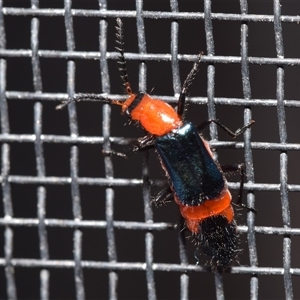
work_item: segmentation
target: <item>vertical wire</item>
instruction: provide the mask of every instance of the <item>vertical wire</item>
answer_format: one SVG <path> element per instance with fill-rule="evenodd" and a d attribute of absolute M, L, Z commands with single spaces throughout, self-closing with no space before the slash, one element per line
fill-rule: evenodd
<path fill-rule="evenodd" d="M 143 0 L 136 0 L 136 19 L 137 25 L 138 45 L 139 53 L 141 54 L 145 54 L 147 53 L 146 46 L 146 41 L 144 24 L 143 11 Z M 145 62 L 141 60 L 139 67 L 139 91 L 146 91 L 147 89 L 147 78 L 146 80 L 147 74 L 147 66 Z"/>
<path fill-rule="evenodd" d="M 214 273 L 215 277 L 216 295 L 216 299 L 220 300 L 224 300 L 225 298 L 224 294 L 223 279 L 223 274 L 222 270 L 216 270 Z"/>
<path fill-rule="evenodd" d="M 247 100 L 251 99 L 251 91 L 249 70 L 248 57 L 248 25 L 245 21 L 241 25 L 241 67 L 242 83 L 244 99 Z M 250 265 L 254 267 L 258 265 L 257 252 L 254 225 L 255 227 L 255 215 L 253 212 L 249 211 L 247 215 L 248 235 L 247 234 L 249 251 Z M 251 145 L 251 131 L 249 128 L 244 135 L 244 152 L 247 182 L 251 183 L 255 182 L 254 176 L 253 159 Z M 250 296 L 252 300 L 258 299 L 258 280 L 257 275 L 251 275 L 250 284 Z M 247 193 L 247 207 L 255 207 L 255 196 L 253 191 L 249 190 Z M 248 123 L 252 120 L 252 112 L 250 107 L 245 107 L 244 112 L 244 120 L 245 124 Z M 248 9 L 247 0 L 240 0 L 241 15 L 244 15 L 248 13 Z"/>
<path fill-rule="evenodd" d="M 212 20 L 211 13 L 211 0 L 204 0 L 204 21 L 206 40 L 207 52 L 207 56 L 212 57 L 215 55 L 214 45 L 213 30 Z M 207 89 L 208 111 L 208 119 L 216 119 L 216 115 L 214 95 L 215 89 L 215 67 L 213 63 L 208 64 L 207 74 L 208 80 L 207 85 Z M 212 123 L 210 125 L 210 131 L 211 138 L 214 142 L 218 139 L 217 128 L 216 124 Z"/>
<path fill-rule="evenodd" d="M 214 46 L 213 29 L 211 13 L 212 13 L 211 4 L 211 0 L 204 0 L 204 21 L 206 40 L 207 50 L 207 54 L 209 57 L 213 57 L 215 53 Z M 216 119 L 216 115 L 214 95 L 215 89 L 215 65 L 210 63 L 208 66 L 207 73 L 208 80 L 207 84 L 208 116 L 209 119 Z M 220 300 L 224 300 L 224 289 L 223 282 L 222 273 L 215 271 L 215 281 L 216 295 L 216 299 Z M 211 138 L 214 142 L 218 139 L 217 128 L 215 124 L 211 122 L 210 127 L 210 131 Z M 214 152 L 214 158 L 217 159 L 217 154 Z"/>
<path fill-rule="evenodd" d="M 39 56 L 38 52 L 39 48 L 39 19 L 35 17 L 31 21 L 31 45 L 32 55 L 31 59 L 32 63 L 33 79 L 34 92 L 42 92 L 42 84 L 41 73 Z M 31 0 L 32 5 L 31 6 L 32 9 L 38 9 L 39 7 L 39 1 L 37 0 Z"/>
<path fill-rule="evenodd" d="M 82 218 L 79 187 L 78 180 L 78 165 L 79 153 L 78 146 L 72 145 L 70 152 L 70 166 L 71 188 L 72 200 L 73 216 L 75 221 L 80 221 Z M 82 256 L 82 231 L 78 228 L 74 230 L 73 238 L 74 260 L 75 265 L 74 270 L 74 276 L 76 292 L 76 300 L 84 300 L 85 296 L 83 272 L 81 264 Z M 72 14 L 71 10 L 72 2 L 71 0 L 64 0 L 65 15 L 66 38 L 68 51 L 75 51 L 75 46 Z M 75 62 L 70 60 L 67 62 L 67 90 L 69 97 L 73 97 L 75 90 Z M 68 107 L 69 117 L 69 123 L 71 136 L 76 137 L 78 136 L 77 116 L 76 111 L 75 103 L 71 103 Z"/>
<path fill-rule="evenodd" d="M 37 189 L 37 215 L 39 222 L 38 226 L 39 244 L 40 254 L 41 260 L 49 260 L 49 251 L 46 224 L 45 226 L 46 203 L 46 188 L 40 185 Z M 42 140 L 41 138 L 42 130 L 42 110 L 43 108 L 41 103 L 37 102 L 34 106 L 34 123 L 35 145 L 36 164 L 37 176 L 40 177 L 45 177 L 46 174 Z M 39 19 L 34 17 L 31 21 L 31 40 L 32 58 L 33 86 L 36 93 L 42 93 L 42 83 L 40 63 L 38 52 L 39 48 Z M 42 269 L 40 272 L 40 298 L 43 300 L 49 300 L 49 286 L 50 272 L 46 269 Z M 31 0 L 31 9 L 39 9 L 39 0 Z"/>
<path fill-rule="evenodd" d="M 47 231 L 45 223 L 46 205 L 46 188 L 43 186 L 39 186 L 37 189 L 37 197 L 38 201 L 37 206 L 37 214 L 39 222 L 38 227 L 39 242 L 40 254 L 41 260 L 49 260 L 49 253 L 47 235 Z M 40 102 L 36 102 L 34 106 L 34 124 L 35 142 L 36 164 L 37 173 L 38 177 L 45 177 L 45 165 L 43 149 L 42 141 L 41 137 L 42 131 L 42 105 Z M 47 269 L 42 269 L 40 272 L 40 295 L 41 299 L 45 300 L 49 299 L 49 280 L 50 274 Z"/>
<path fill-rule="evenodd" d="M 171 60 L 173 84 L 174 95 L 178 97 L 181 91 L 181 86 L 179 66 L 178 55 L 178 45 L 179 25 L 177 20 L 172 20 L 171 25 Z M 180 261 L 182 265 L 188 265 L 188 259 L 186 251 L 185 234 L 183 228 L 178 232 L 179 250 Z M 180 300 L 188 300 L 189 284 L 189 276 L 186 274 L 181 274 L 180 279 Z M 178 2 L 177 0 L 170 0 L 170 6 L 172 12 L 179 12 Z M 181 224 L 184 222 L 182 217 L 181 219 Z"/>
<path fill-rule="evenodd" d="M 117 262 L 117 253 L 114 228 L 114 198 L 115 194 L 113 188 L 109 187 L 106 190 L 106 212 L 107 230 L 108 258 L 109 262 Z M 110 93 L 110 84 L 108 66 L 106 54 L 107 52 L 107 29 L 108 25 L 106 19 L 101 19 L 99 25 L 100 34 L 99 39 L 100 63 L 102 91 L 104 93 Z M 111 108 L 109 104 L 104 104 L 102 109 L 103 121 L 102 126 L 104 142 L 103 145 L 103 150 L 107 151 L 111 151 L 110 134 Z M 118 275 L 116 271 L 110 269 L 109 274 L 109 299 L 113 300 L 117 298 L 117 293 Z M 114 174 L 112 158 L 109 156 L 105 156 L 104 161 L 106 178 L 110 179 L 114 178 Z M 99 7 L 101 11 L 106 11 L 107 7 L 107 0 L 99 0 Z"/>
<path fill-rule="evenodd" d="M 151 231 L 147 232 L 145 237 L 146 251 L 146 274 L 148 294 L 148 300 L 156 300 L 156 294 L 154 274 L 153 267 L 153 255 L 154 235 Z M 143 187 L 142 185 L 144 203 L 145 221 L 147 223 L 153 223 L 153 213 L 151 205 L 150 187 L 149 176 L 149 153 L 145 152 L 143 159 L 142 175 L 143 183 Z M 143 54 L 147 53 L 146 46 L 146 41 L 144 24 L 143 11 L 143 0 L 136 0 L 136 19 L 137 25 L 138 45 L 139 53 Z M 146 80 L 147 72 L 147 68 L 146 64 L 143 60 L 139 66 L 139 91 L 146 91 L 147 87 Z"/>
<path fill-rule="evenodd" d="M 172 74 L 172 78 L 174 94 L 178 97 L 180 92 L 181 92 L 181 85 L 179 68 L 178 53 L 178 43 L 179 27 L 178 20 L 172 20 L 171 25 L 171 58 Z M 178 1 L 176 0 L 170 0 L 170 5 L 172 13 L 173 12 L 178 12 Z"/>
<path fill-rule="evenodd" d="M 14 234 L 13 229 L 6 224 L 4 232 L 4 244 L 5 266 L 6 285 L 7 297 L 8 299 L 13 300 L 17 299 L 17 291 L 15 279 L 15 272 L 11 261 L 13 257 L 13 240 Z M 4 217 L 7 219 L 13 219 L 13 207 L 11 193 L 11 187 L 8 178 L 10 171 L 10 147 L 8 143 L 4 143 L 2 146 L 1 167 L 2 187 L 2 192 L 4 212 Z M 9 134 L 10 130 L 8 108 L 6 96 L 6 69 L 7 65 L 5 59 L 1 58 L 0 61 L 0 103 L 1 125 L 1 130 L 2 134 Z M 3 6 L 3 1 L 0 0 L 0 49 L 6 49 L 6 38 L 4 25 Z"/>
<path fill-rule="evenodd" d="M 287 151 L 281 151 L 280 156 L 280 190 L 283 224 L 284 228 L 290 228 L 291 225 L 287 183 L 288 179 L 287 169 L 288 161 L 288 156 Z M 277 88 L 276 92 L 277 100 L 277 111 L 279 130 L 280 143 L 287 144 L 287 139 L 286 120 L 284 104 L 284 75 L 285 75 L 283 66 L 277 65 Z M 283 241 L 283 256 L 284 278 L 284 283 L 286 299 L 293 299 L 293 291 L 291 274 L 290 270 L 291 266 L 291 236 L 284 236 Z M 274 27 L 277 58 L 284 58 L 284 48 L 281 21 L 281 5 L 280 0 L 273 0 L 274 12 Z"/>

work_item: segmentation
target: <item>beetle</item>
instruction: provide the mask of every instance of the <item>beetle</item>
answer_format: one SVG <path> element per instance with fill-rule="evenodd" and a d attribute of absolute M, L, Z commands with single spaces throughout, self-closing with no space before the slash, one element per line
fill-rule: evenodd
<path fill-rule="evenodd" d="M 237 205 L 244 206 L 241 202 L 244 178 L 243 164 L 238 164 L 222 167 L 214 158 L 208 143 L 198 132 L 213 122 L 234 138 L 243 133 L 254 124 L 254 120 L 233 132 L 216 120 L 208 120 L 197 126 L 184 120 L 185 102 L 188 89 L 198 72 L 201 60 L 202 52 L 198 55 L 197 59 L 183 84 L 177 104 L 177 110 L 164 101 L 153 98 L 145 92 L 133 92 L 130 85 L 124 54 L 124 36 L 122 20 L 117 18 L 116 34 L 117 50 L 120 54 L 118 63 L 125 91 L 128 97 L 124 102 L 110 99 L 96 94 L 78 94 L 56 107 L 60 109 L 71 102 L 88 99 L 121 106 L 122 113 L 126 113 L 130 120 L 137 121 L 148 134 L 138 140 L 131 153 L 150 148 L 155 148 L 158 154 L 159 160 L 168 180 L 168 187 L 161 191 L 152 201 L 158 206 L 173 198 L 178 205 L 186 226 L 192 233 L 197 244 L 197 251 L 201 250 L 211 258 L 211 265 L 217 267 L 226 267 L 231 265 L 235 258 L 238 251 L 237 246 L 237 227 L 234 217 L 232 197 L 224 173 L 228 172 L 237 171 L 241 172 L 240 188 Z M 129 155 L 111 151 L 111 152 L 125 157 Z"/>

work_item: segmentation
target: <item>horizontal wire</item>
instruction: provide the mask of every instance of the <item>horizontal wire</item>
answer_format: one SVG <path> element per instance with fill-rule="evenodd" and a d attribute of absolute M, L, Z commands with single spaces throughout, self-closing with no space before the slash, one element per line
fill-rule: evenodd
<path fill-rule="evenodd" d="M 72 9 L 71 12 L 73 17 L 94 17 L 101 18 L 105 17 L 122 18 L 136 18 L 136 11 L 122 10 L 98 10 L 76 9 Z M 3 15 L 20 16 L 29 16 L 33 17 L 46 16 L 64 16 L 66 10 L 62 9 L 58 9 L 46 8 L 42 9 L 20 8 L 5 7 L 3 10 Z M 263 22 L 274 22 L 274 15 L 250 14 L 219 13 L 211 13 L 211 20 L 217 20 L 224 21 L 228 20 L 232 21 Z M 184 12 L 143 11 L 143 18 L 162 19 L 174 19 L 195 20 L 204 19 L 204 13 Z M 281 22 L 292 23 L 300 23 L 300 16 L 294 15 L 292 16 L 284 15 L 280 17 Z"/>
<path fill-rule="evenodd" d="M 105 229 L 107 226 L 107 222 L 103 220 L 104 221 L 92 220 L 78 220 L 56 219 L 45 219 L 44 222 L 47 227 L 77 228 L 88 228 Z M 149 223 L 130 221 L 114 221 L 113 226 L 118 229 L 137 230 L 149 230 L 160 231 L 173 229 L 177 230 L 178 225 L 174 223 L 158 222 L 153 223 Z M 255 233 L 273 235 L 287 235 L 296 236 L 300 235 L 300 228 L 285 228 L 281 227 L 259 226 L 255 226 L 254 229 Z M 39 225 L 39 220 L 34 218 L 0 218 L 0 226 L 26 226 L 31 227 Z M 244 226 L 237 226 L 239 233 L 248 233 L 248 227 L 243 225 Z"/>
<path fill-rule="evenodd" d="M 64 101 L 68 99 L 68 95 L 64 93 L 39 93 L 20 91 L 6 91 L 6 98 L 12 100 L 32 100 L 55 101 Z M 277 99 L 248 99 L 246 100 L 242 98 L 233 98 L 215 97 L 215 103 L 221 105 L 237 106 L 241 106 L 276 107 L 277 105 Z M 152 93 L 151 97 L 160 99 L 169 103 L 175 103 L 178 101 L 178 97 L 174 96 L 156 95 Z M 187 97 L 187 102 L 198 104 L 207 105 L 207 97 Z M 285 107 L 300 108 L 300 100 L 287 100 L 287 99 L 283 102 Z M 110 99 L 126 100 L 126 95 L 114 94 L 98 94 L 104 96 Z M 102 102 L 95 100 L 94 99 L 81 101 L 84 102 Z M 78 96 L 81 94 L 74 94 Z"/>
<path fill-rule="evenodd" d="M 132 178 L 133 179 L 114 178 L 106 179 L 108 178 L 86 177 L 78 177 L 78 185 L 95 185 L 107 187 L 115 187 L 130 186 L 132 187 L 137 186 L 141 186 L 143 183 L 142 179 L 138 179 Z M 60 185 L 71 184 L 72 180 L 71 177 L 58 177 L 51 176 L 47 177 L 29 176 L 15 175 L 11 175 L 7 177 L 8 183 L 29 184 L 45 184 Z M 280 184 L 270 183 L 244 183 L 244 190 L 259 191 L 280 191 Z M 288 191 L 293 192 L 300 192 L 300 185 L 294 184 L 288 184 L 287 187 Z M 153 186 L 164 186 L 167 180 L 150 180 L 150 184 Z M 238 190 L 240 187 L 240 183 L 227 182 L 230 189 Z M 2 183 L 2 178 L 0 175 L 0 183 Z"/>
<path fill-rule="evenodd" d="M 82 260 L 81 263 L 82 268 L 93 269 L 101 269 L 125 271 L 125 270 L 138 271 L 146 271 L 146 263 L 142 262 L 131 263 L 127 262 L 112 262 L 90 261 Z M 12 266 L 17 267 L 60 268 L 74 268 L 75 264 L 74 260 L 51 260 L 29 259 L 22 259 L 13 258 L 11 261 Z M 183 272 L 211 272 L 211 267 L 203 267 L 195 265 L 167 264 L 160 263 L 153 263 L 152 267 L 154 271 Z M 283 268 L 267 267 L 254 267 L 239 266 L 235 267 L 231 267 L 227 272 L 233 274 L 241 274 L 274 275 L 283 275 Z M 290 271 L 292 275 L 300 275 L 300 268 L 291 268 Z M 0 266 L 5 266 L 6 263 L 4 259 L 0 259 Z"/>
<path fill-rule="evenodd" d="M 101 54 L 95 51 L 73 51 L 51 50 L 38 50 L 38 56 L 42 58 L 52 58 L 75 59 L 83 59 L 100 60 Z M 295 66 L 300 65 L 300 58 L 266 57 L 251 57 L 249 56 L 247 60 L 248 64 L 261 65 L 272 65 Z M 160 61 L 171 61 L 172 58 L 171 54 L 158 53 L 136 53 L 126 52 L 124 56 L 126 60 Z M 202 55 L 201 58 L 202 63 L 210 63 L 233 64 L 241 64 L 241 56 L 212 56 Z M 0 56 L 4 58 L 7 57 L 32 57 L 32 49 L 0 49 Z M 176 58 L 180 61 L 184 61 L 195 62 L 197 59 L 197 55 L 193 54 L 178 54 Z M 106 59 L 118 60 L 119 54 L 116 52 L 106 52 Z"/>
<path fill-rule="evenodd" d="M 103 144 L 105 138 L 96 136 L 74 136 L 52 135 L 40 135 L 42 143 L 53 143 L 72 144 L 76 143 L 81 144 Z M 290 151 L 300 151 L 300 144 L 294 143 L 289 143 L 285 144 L 268 142 L 251 142 L 251 148 L 257 150 L 267 150 Z M 13 143 L 30 143 L 35 141 L 36 137 L 32 134 L 0 134 L 0 142 Z M 221 148 L 240 149 L 244 149 L 244 142 L 224 141 L 216 141 L 214 142 L 209 142 L 209 145 L 213 148 Z M 119 145 L 130 145 L 134 142 L 136 142 L 136 139 L 132 138 L 114 137 L 110 137 L 109 140 L 112 144 Z"/>

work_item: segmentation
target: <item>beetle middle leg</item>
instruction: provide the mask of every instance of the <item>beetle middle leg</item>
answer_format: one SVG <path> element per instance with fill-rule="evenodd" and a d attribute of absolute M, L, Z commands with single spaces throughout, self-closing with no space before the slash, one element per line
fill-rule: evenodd
<path fill-rule="evenodd" d="M 210 119 L 211 120 L 207 120 L 197 126 L 198 133 L 204 129 L 209 125 L 212 123 L 214 123 L 222 129 L 230 136 L 235 139 L 238 136 L 242 134 L 256 122 L 253 120 L 250 121 L 250 122 L 243 126 L 239 128 L 234 132 L 224 125 L 218 120 Z"/>
<path fill-rule="evenodd" d="M 257 210 L 254 208 L 248 207 L 246 204 L 242 203 L 242 197 L 244 185 L 245 175 L 245 168 L 243 163 L 240 163 L 238 164 L 222 165 L 221 168 L 224 173 L 237 172 L 241 173 L 240 174 L 240 184 L 238 198 L 235 204 L 233 201 L 232 203 L 243 208 L 245 208 L 249 211 L 254 212 L 252 213 L 257 213 Z"/>
<path fill-rule="evenodd" d="M 151 202 L 157 207 L 159 207 L 166 204 L 170 200 L 174 198 L 173 192 L 169 186 L 161 191 L 154 197 L 153 198 Z"/>
<path fill-rule="evenodd" d="M 101 152 L 105 155 L 118 155 L 116 156 L 127 158 L 133 154 L 137 152 L 151 149 L 155 147 L 154 142 L 154 137 L 151 135 L 147 135 L 140 138 L 139 137 L 135 143 L 133 143 L 133 147 L 131 151 L 127 153 L 119 152 L 117 152 L 112 150 L 106 151 L 108 150 L 104 150 Z"/>

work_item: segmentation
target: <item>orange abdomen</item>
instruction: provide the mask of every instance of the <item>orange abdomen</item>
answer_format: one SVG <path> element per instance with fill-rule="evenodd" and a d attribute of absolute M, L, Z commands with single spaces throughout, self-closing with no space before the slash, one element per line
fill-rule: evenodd
<path fill-rule="evenodd" d="M 223 215 L 227 219 L 229 223 L 233 220 L 234 216 L 234 212 L 231 203 L 232 198 L 228 189 L 219 199 L 207 200 L 202 204 L 198 206 L 186 206 L 181 204 L 176 201 L 179 205 L 181 214 L 186 220 L 186 224 L 189 230 L 194 233 L 198 233 L 199 229 L 199 223 L 204 219 L 218 215 Z"/>

